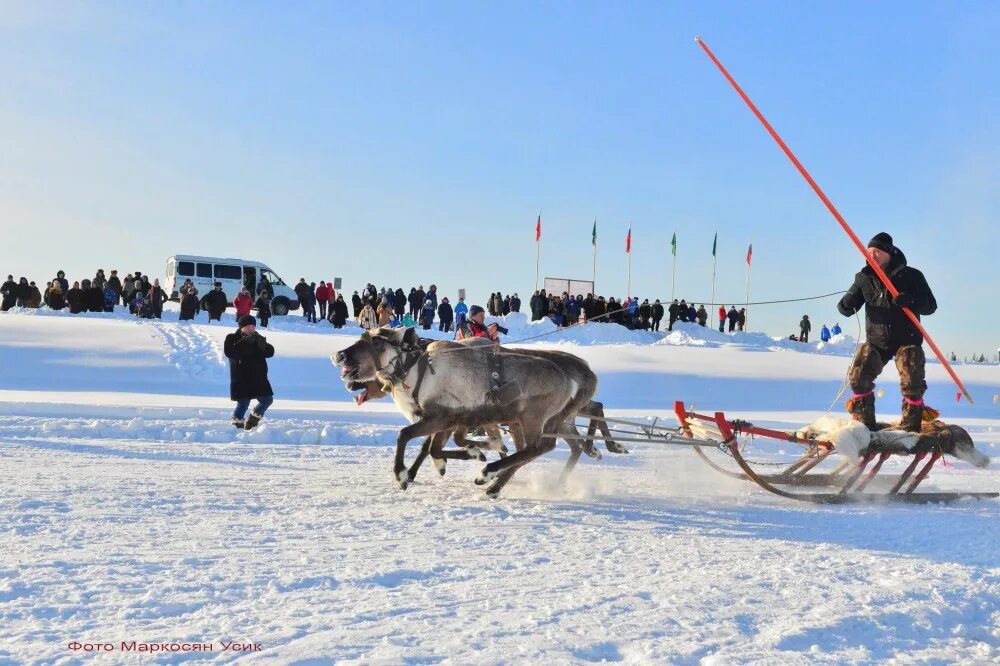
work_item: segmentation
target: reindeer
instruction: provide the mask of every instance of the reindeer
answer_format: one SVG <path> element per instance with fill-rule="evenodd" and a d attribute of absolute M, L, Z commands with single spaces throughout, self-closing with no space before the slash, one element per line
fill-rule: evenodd
<path fill-rule="evenodd" d="M 446 342 L 433 343 L 423 350 L 413 329 L 381 328 L 366 332 L 360 340 L 332 357 L 345 381 L 364 382 L 376 379 L 391 387 L 393 400 L 410 423 L 398 434 L 393 477 L 404 490 L 412 480 L 404 464 L 405 446 L 413 438 L 463 427 L 470 428 L 499 423 L 516 425 L 512 433 L 518 444 L 518 452 L 486 465 L 476 479 L 477 486 L 488 484 L 486 494 L 496 497 L 518 468 L 554 448 L 554 434 L 567 418 L 578 411 L 578 384 L 554 363 L 546 359 L 499 349 L 490 345 L 480 346 Z M 496 372 L 494 360 L 503 366 L 502 374 Z"/>
<path fill-rule="evenodd" d="M 467 460 L 475 458 L 486 461 L 481 449 L 499 451 L 501 459 L 507 453 L 496 425 L 485 426 L 489 440 L 487 445 L 476 448 L 476 443 L 466 439 L 467 431 L 460 427 L 453 432 L 435 433 L 426 439 L 417 457 L 409 469 L 410 480 L 415 479 L 417 472 L 429 454 L 440 476 L 446 473 L 446 459 L 460 459 Z M 604 419 L 604 408 L 601 402 L 589 400 L 579 411 L 578 416 L 591 416 L 586 439 L 581 440 L 574 437 L 567 439 L 571 452 L 560 478 L 563 482 L 575 467 L 582 453 L 600 461 L 601 455 L 593 446 L 593 437 L 600 428 L 607 450 L 612 453 L 629 453 L 626 449 L 615 441 Z M 516 353 L 531 355 L 551 360 L 578 383 L 578 403 L 589 397 L 596 391 L 597 378 L 583 359 L 569 353 L 555 350 L 515 349 Z M 377 382 L 373 381 L 368 383 L 348 384 L 348 390 L 364 389 L 356 399 L 358 404 L 383 397 L 389 393 Z M 560 426 L 560 433 L 579 436 L 579 432 L 571 419 Z M 459 344 L 474 345 L 492 345 L 489 341 L 478 338 L 464 340 Z M 449 450 L 443 448 L 450 434 L 462 450 Z M 421 338 L 418 344 L 426 350 L 431 342 Z"/>

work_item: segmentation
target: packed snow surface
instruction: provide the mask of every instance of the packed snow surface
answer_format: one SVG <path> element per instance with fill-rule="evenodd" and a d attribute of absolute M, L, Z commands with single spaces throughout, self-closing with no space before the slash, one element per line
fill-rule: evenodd
<path fill-rule="evenodd" d="M 359 329 L 306 324 L 297 317 L 277 318 L 265 334 L 278 352 L 269 365 L 277 400 L 257 432 L 239 433 L 229 425 L 228 370 L 220 345 L 234 326 L 231 313 L 221 324 L 179 323 L 173 310 L 161 321 L 138 321 L 123 313 L 78 316 L 42 311 L 13 311 L 0 318 L 0 663 L 75 663 L 93 658 L 71 644 L 110 644 L 115 652 L 104 663 L 145 663 L 149 655 L 121 651 L 121 644 L 210 643 L 213 652 L 160 654 L 156 662 L 252 659 L 255 663 L 656 664 L 997 663 L 1000 654 L 1000 501 L 963 501 L 945 505 L 816 506 L 783 499 L 709 469 L 688 450 L 654 443 L 629 444 L 630 454 L 583 460 L 565 486 L 558 483 L 566 445 L 521 471 L 496 501 L 471 482 L 483 463 L 451 460 L 443 478 L 428 464 L 405 493 L 392 480 L 391 463 L 396 434 L 404 422 L 389 400 L 355 406 L 328 357 L 356 339 Z M 564 331 L 511 314 L 509 340 L 576 353 L 588 361 L 601 379 L 598 394 L 611 415 L 674 425 L 673 401 L 791 431 L 828 412 L 842 414 L 840 390 L 856 340 L 848 335 L 808 345 L 752 333 L 728 335 L 687 324 L 666 335 L 595 324 Z M 927 402 L 970 431 L 982 453 L 1000 456 L 1000 369 L 993 364 L 958 368 L 977 403 L 959 403 L 942 366 L 929 362 Z M 936 467 L 922 490 L 1000 490 L 1000 473 L 953 461 Z M 788 460 L 795 445 L 755 440 L 745 454 L 759 463 Z M 898 378 L 890 365 L 881 379 L 880 416 L 898 414 Z M 233 642 L 260 646 L 260 652 L 222 651 Z M 722 452 L 709 451 L 716 463 L 734 468 Z M 899 473 L 906 461 L 891 460 L 884 470 Z"/>

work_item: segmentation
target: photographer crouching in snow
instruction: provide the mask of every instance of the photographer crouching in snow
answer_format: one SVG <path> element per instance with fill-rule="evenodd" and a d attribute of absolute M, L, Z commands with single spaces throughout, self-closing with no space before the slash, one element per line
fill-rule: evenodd
<path fill-rule="evenodd" d="M 226 336 L 224 344 L 224 353 L 230 360 L 231 385 L 230 389 L 231 399 L 237 403 L 232 419 L 232 424 L 239 429 L 251 430 L 258 425 L 268 407 L 273 403 L 273 391 L 267 376 L 268 368 L 266 359 L 274 356 L 274 348 L 256 330 L 256 320 L 252 315 L 246 314 L 238 318 L 238 330 Z M 244 417 L 252 399 L 256 399 L 258 403 L 244 423 Z"/>
<path fill-rule="evenodd" d="M 469 318 L 463 321 L 456 334 L 456 340 L 461 340 L 478 337 L 482 337 L 499 343 L 499 332 L 507 333 L 507 329 L 501 327 L 495 323 L 484 325 L 485 311 L 481 306 L 473 305 L 469 310 Z"/>

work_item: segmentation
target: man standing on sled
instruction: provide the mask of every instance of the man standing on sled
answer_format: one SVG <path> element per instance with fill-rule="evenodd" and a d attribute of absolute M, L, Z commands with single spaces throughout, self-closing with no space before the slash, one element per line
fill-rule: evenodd
<path fill-rule="evenodd" d="M 893 298 L 868 263 L 856 275 L 853 284 L 838 304 L 838 310 L 845 316 L 851 316 L 865 305 L 866 342 L 860 345 L 849 372 L 849 381 L 853 394 L 847 401 L 848 409 L 855 420 L 862 422 L 871 430 L 876 431 L 874 382 L 888 361 L 895 357 L 903 399 L 900 429 L 912 432 L 920 432 L 924 409 L 923 396 L 926 390 L 925 373 L 925 356 L 922 348 L 923 336 L 901 309 L 906 307 L 916 316 L 933 314 L 937 308 L 936 301 L 922 273 L 916 269 L 908 266 L 904 255 L 894 244 L 890 235 L 883 232 L 872 238 L 867 247 L 872 258 L 883 270 L 899 294 Z"/>

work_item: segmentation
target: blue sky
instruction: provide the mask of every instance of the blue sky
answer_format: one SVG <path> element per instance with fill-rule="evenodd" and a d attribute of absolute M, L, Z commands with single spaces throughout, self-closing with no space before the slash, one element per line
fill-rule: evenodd
<path fill-rule="evenodd" d="M 751 300 L 791 299 L 845 289 L 862 262 L 844 234 L 692 39 L 700 33 L 771 121 L 863 239 L 885 230 L 928 277 L 941 309 L 925 323 L 945 351 L 986 352 L 999 346 L 993 247 L 1000 232 L 1000 73 L 1000 5 L 995 2 L 761 3 L 432 2 L 168 3 L 5 2 L 0 8 L 0 271 L 43 281 L 60 268 L 81 279 L 100 267 L 162 275 L 166 257 L 177 252 L 262 259 L 287 279 L 344 277 L 346 286 L 436 284 L 447 294 L 463 286 L 476 302 L 495 289 L 531 294 L 535 265 L 534 220 L 540 209 L 543 217 L 542 274 L 586 278 L 591 274 L 590 226 L 598 218 L 598 292 L 624 296 L 626 277 L 625 232 L 633 229 L 633 293 L 649 298 L 670 296 L 670 237 L 678 233 L 677 296 L 700 301 L 711 297 L 712 234 L 719 233 L 716 295 L 723 302 L 744 299 L 746 244 L 755 244 Z M 792 333 L 804 312 L 817 324 L 838 321 L 834 298 L 812 303 L 754 308 L 752 326 L 776 335 Z"/>

